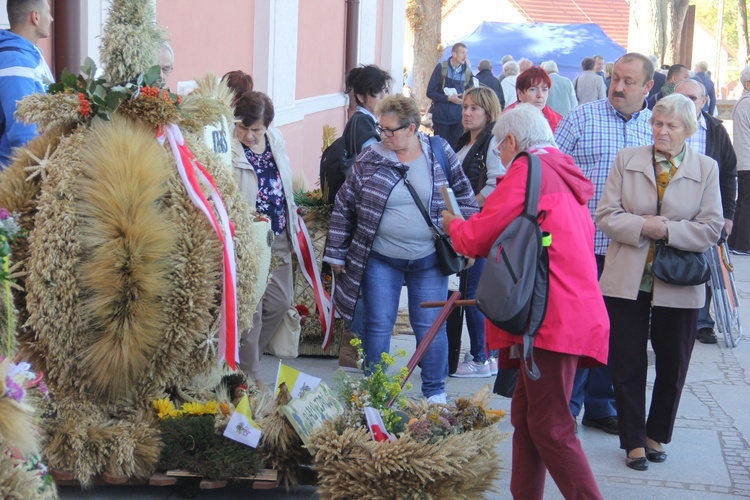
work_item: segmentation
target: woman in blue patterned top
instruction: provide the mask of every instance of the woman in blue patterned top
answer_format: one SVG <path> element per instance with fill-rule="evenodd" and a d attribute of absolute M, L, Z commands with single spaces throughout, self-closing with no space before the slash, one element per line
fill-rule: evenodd
<path fill-rule="evenodd" d="M 274 107 L 269 97 L 261 92 L 249 91 L 240 96 L 234 103 L 236 121 L 233 136 L 233 164 L 239 187 L 247 203 L 270 220 L 272 229 L 276 237 L 271 249 L 280 264 L 272 273 L 264 295 L 255 313 L 251 330 L 242 332 L 242 344 L 240 352 L 240 367 L 258 382 L 260 358 L 291 306 L 293 297 L 293 284 L 291 258 L 295 244 L 296 211 L 292 191 L 292 174 L 283 139 L 279 131 L 269 126 L 274 117 Z"/>

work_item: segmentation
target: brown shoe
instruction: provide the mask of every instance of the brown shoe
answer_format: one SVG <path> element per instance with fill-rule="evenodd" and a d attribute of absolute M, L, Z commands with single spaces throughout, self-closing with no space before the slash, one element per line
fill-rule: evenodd
<path fill-rule="evenodd" d="M 350 344 L 351 340 L 358 337 L 354 333 L 346 329 L 342 334 L 339 352 L 339 368 L 345 371 L 353 372 L 357 372 L 361 370 L 360 366 L 358 362 L 359 358 L 358 352 L 356 348 Z"/>

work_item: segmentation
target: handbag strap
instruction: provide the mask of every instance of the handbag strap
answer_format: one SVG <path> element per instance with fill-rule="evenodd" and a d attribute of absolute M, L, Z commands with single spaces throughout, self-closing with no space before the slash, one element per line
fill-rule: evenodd
<path fill-rule="evenodd" d="M 438 136 L 429 136 L 429 142 L 432 150 L 445 175 L 448 182 L 448 186 L 452 188 L 452 173 L 440 139 Z"/>
<path fill-rule="evenodd" d="M 523 151 L 517 155 L 513 161 L 521 157 L 525 157 L 529 163 L 526 191 L 524 205 L 524 213 L 535 218 L 538 216 L 538 210 L 541 182 L 541 163 L 538 157 L 526 151 Z"/>
<path fill-rule="evenodd" d="M 437 238 L 440 234 L 437 230 L 414 188 L 408 180 L 406 174 L 406 168 L 403 171 L 403 180 L 405 185 L 409 191 L 416 204 L 427 224 L 430 229 L 431 229 Z"/>

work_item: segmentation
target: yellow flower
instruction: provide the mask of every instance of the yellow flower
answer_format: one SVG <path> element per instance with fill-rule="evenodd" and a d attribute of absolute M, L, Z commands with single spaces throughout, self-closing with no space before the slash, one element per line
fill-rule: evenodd
<path fill-rule="evenodd" d="M 178 418 L 182 416 L 183 416 L 184 412 L 180 410 L 175 410 L 177 409 L 170 411 L 167 416 L 171 417 L 172 418 Z M 164 418 L 166 417 L 161 417 Z"/>
<path fill-rule="evenodd" d="M 216 414 L 218 411 L 218 403 L 215 401 L 207 401 L 204 406 L 205 410 L 205 414 Z"/>
<path fill-rule="evenodd" d="M 152 401 L 152 404 L 160 419 L 164 419 L 169 416 L 171 412 L 175 410 L 174 406 L 169 398 L 163 398 Z"/>
<path fill-rule="evenodd" d="M 406 357 L 408 355 L 407 351 L 403 348 L 397 348 L 396 353 L 395 353 L 397 357 L 402 358 Z"/>
<path fill-rule="evenodd" d="M 185 402 L 182 407 L 182 411 L 184 414 L 195 415 L 201 415 L 205 414 L 205 406 L 201 403 Z"/>
<path fill-rule="evenodd" d="M 350 340 L 350 344 L 354 347 L 356 348 L 362 345 L 362 342 L 360 338 L 356 337 Z"/>
<path fill-rule="evenodd" d="M 395 362 L 395 358 L 388 353 L 384 352 L 381 355 L 381 362 L 388 366 L 392 366 Z"/>

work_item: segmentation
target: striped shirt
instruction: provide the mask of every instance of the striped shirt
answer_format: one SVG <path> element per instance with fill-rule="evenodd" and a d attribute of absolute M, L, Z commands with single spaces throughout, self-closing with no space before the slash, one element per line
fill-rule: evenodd
<path fill-rule="evenodd" d="M 687 144 L 695 151 L 701 154 L 706 154 L 707 146 L 707 124 L 705 118 L 701 112 L 701 114 L 698 119 L 698 127 L 692 136 L 686 139 Z"/>
<path fill-rule="evenodd" d="M 622 149 L 627 147 L 653 145 L 653 136 L 650 123 L 651 113 L 645 106 L 628 120 L 612 106 L 607 98 L 580 105 L 566 115 L 559 124 L 555 133 L 555 140 L 561 151 L 572 156 L 576 164 L 587 178 L 594 184 L 595 190 L 594 196 L 587 203 L 593 219 L 598 202 L 602 195 L 604 185 L 617 153 Z M 594 241 L 596 255 L 605 255 L 609 244 L 609 239 L 597 228 Z"/>

